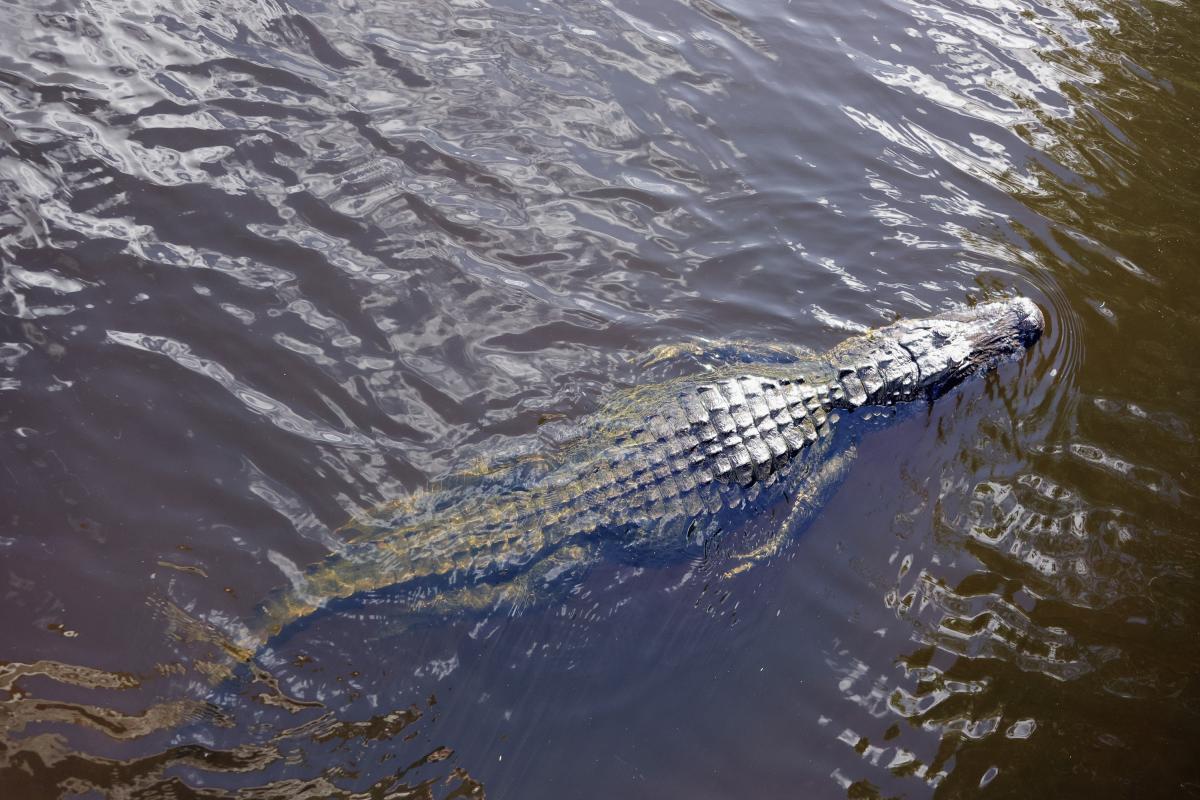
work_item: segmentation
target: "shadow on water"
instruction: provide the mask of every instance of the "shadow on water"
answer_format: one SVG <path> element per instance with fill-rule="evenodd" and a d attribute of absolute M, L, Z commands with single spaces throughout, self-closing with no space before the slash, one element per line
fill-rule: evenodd
<path fill-rule="evenodd" d="M 1183 797 L 1200 795 L 1194 745 L 1200 738 L 1195 352 L 1200 330 L 1195 244 L 1200 228 L 1200 17 L 1191 3 L 954 0 L 715 2 L 129 3 L 9 2 L 0 13 L 0 580 L 0 795 L 18 797 L 477 797 L 627 796 Z M 410 598 L 381 591 L 331 609 L 261 654 L 255 677 L 230 681 L 223 637 L 295 569 L 340 549 L 339 527 L 467 465 L 546 446 L 556 422 L 579 418 L 615 390 L 655 378 L 638 354 L 703 339 L 829 346 L 850 332 L 959 302 L 1015 292 L 1035 298 L 1051 327 L 1032 357 L 863 436 L 854 468 L 801 535 L 767 565 L 723 579 L 724 551 L 659 563 L 605 560 L 545 601 L 409 622 Z M 771 526 L 770 514 L 737 534 L 751 543 Z"/>

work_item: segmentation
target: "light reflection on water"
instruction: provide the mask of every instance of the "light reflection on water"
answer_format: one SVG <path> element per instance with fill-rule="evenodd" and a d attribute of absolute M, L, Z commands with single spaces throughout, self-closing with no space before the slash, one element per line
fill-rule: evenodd
<path fill-rule="evenodd" d="M 1090 2 L 678 3 L 91 3 L 9 5 L 0 33 L 0 376 L 5 525 L 0 538 L 5 594 L 0 784 L 25 792 L 195 796 L 199 786 L 256 796 L 378 792 L 407 796 L 544 795 L 908 794 L 1110 795 L 1196 793 L 1195 496 L 1192 356 L 1197 192 L 1197 17 L 1187 5 Z M 1031 296 L 1047 311 L 1051 330 L 1031 359 L 866 436 L 847 482 L 781 559 L 724 581 L 720 550 L 699 563 L 611 563 L 580 577 L 566 597 L 410 626 L 402 597 L 380 593 L 324 613 L 265 657 L 266 674 L 229 680 L 218 637 L 299 566 L 341 546 L 336 530 L 349 519 L 485 457 L 550 446 L 546 421 L 578 417 L 614 388 L 655 378 L 641 356 L 654 345 L 709 339 L 830 346 L 848 332 L 1005 291 Z"/>

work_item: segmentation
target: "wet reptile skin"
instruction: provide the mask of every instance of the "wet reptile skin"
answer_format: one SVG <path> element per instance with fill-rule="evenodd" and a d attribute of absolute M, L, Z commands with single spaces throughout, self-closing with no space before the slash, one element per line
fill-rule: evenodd
<path fill-rule="evenodd" d="M 782 485 L 799 494 L 826 454 L 824 446 L 839 418 L 860 408 L 889 406 L 924 397 L 934 398 L 970 376 L 1020 354 L 1039 337 L 1044 321 L 1031 302 L 1018 298 L 897 324 L 851 338 L 824 354 L 789 364 L 766 363 L 635 389 L 616 398 L 580 424 L 584 434 L 561 452 L 527 462 L 528 481 L 481 480 L 423 493 L 379 511 L 350 538 L 345 550 L 311 567 L 265 603 L 241 641 L 250 653 L 291 624 L 333 600 L 391 586 L 408 586 L 413 610 L 479 608 L 529 592 L 565 572 L 592 562 L 606 545 L 645 551 L 668 549 L 704 536 L 725 513 L 761 507 L 760 498 L 777 499 L 769 490 Z"/>

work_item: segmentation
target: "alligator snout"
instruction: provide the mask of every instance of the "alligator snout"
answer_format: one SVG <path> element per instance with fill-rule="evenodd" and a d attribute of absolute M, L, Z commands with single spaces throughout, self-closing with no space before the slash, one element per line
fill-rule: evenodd
<path fill-rule="evenodd" d="M 1028 349 L 1040 339 L 1045 327 L 1045 320 L 1039 307 L 1032 301 L 1027 298 L 1017 298 L 1009 302 L 1017 319 L 1017 334 L 1022 346 Z"/>
<path fill-rule="evenodd" d="M 1020 350 L 1027 349 L 1037 342 L 1044 331 L 1045 319 L 1040 309 L 1031 299 L 1018 297 L 979 305 L 945 316 L 957 316 L 963 325 L 959 332 L 971 340 L 973 348 L 988 351 L 1000 351 L 1007 348 L 1010 352 L 996 352 L 1000 356 L 1018 354 Z"/>

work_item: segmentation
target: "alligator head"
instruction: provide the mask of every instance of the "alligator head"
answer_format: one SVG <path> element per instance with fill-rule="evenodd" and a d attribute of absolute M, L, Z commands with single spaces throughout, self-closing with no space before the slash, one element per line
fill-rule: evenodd
<path fill-rule="evenodd" d="M 885 329 L 909 354 L 916 366 L 918 387 L 934 396 L 939 396 L 971 376 L 994 367 L 1021 354 L 1038 340 L 1044 328 L 1044 319 L 1040 310 L 1033 302 L 1024 297 L 982 304 L 918 320 L 904 321 Z"/>
<path fill-rule="evenodd" d="M 832 351 L 831 358 L 841 377 L 858 376 L 864 389 L 860 392 L 851 387 L 849 405 L 880 404 L 913 399 L 920 396 L 938 397 L 968 378 L 1019 356 L 1039 339 L 1044 328 L 1044 318 L 1038 307 L 1027 298 L 1012 298 L 949 311 L 927 318 L 901 321 L 847 341 Z"/>

